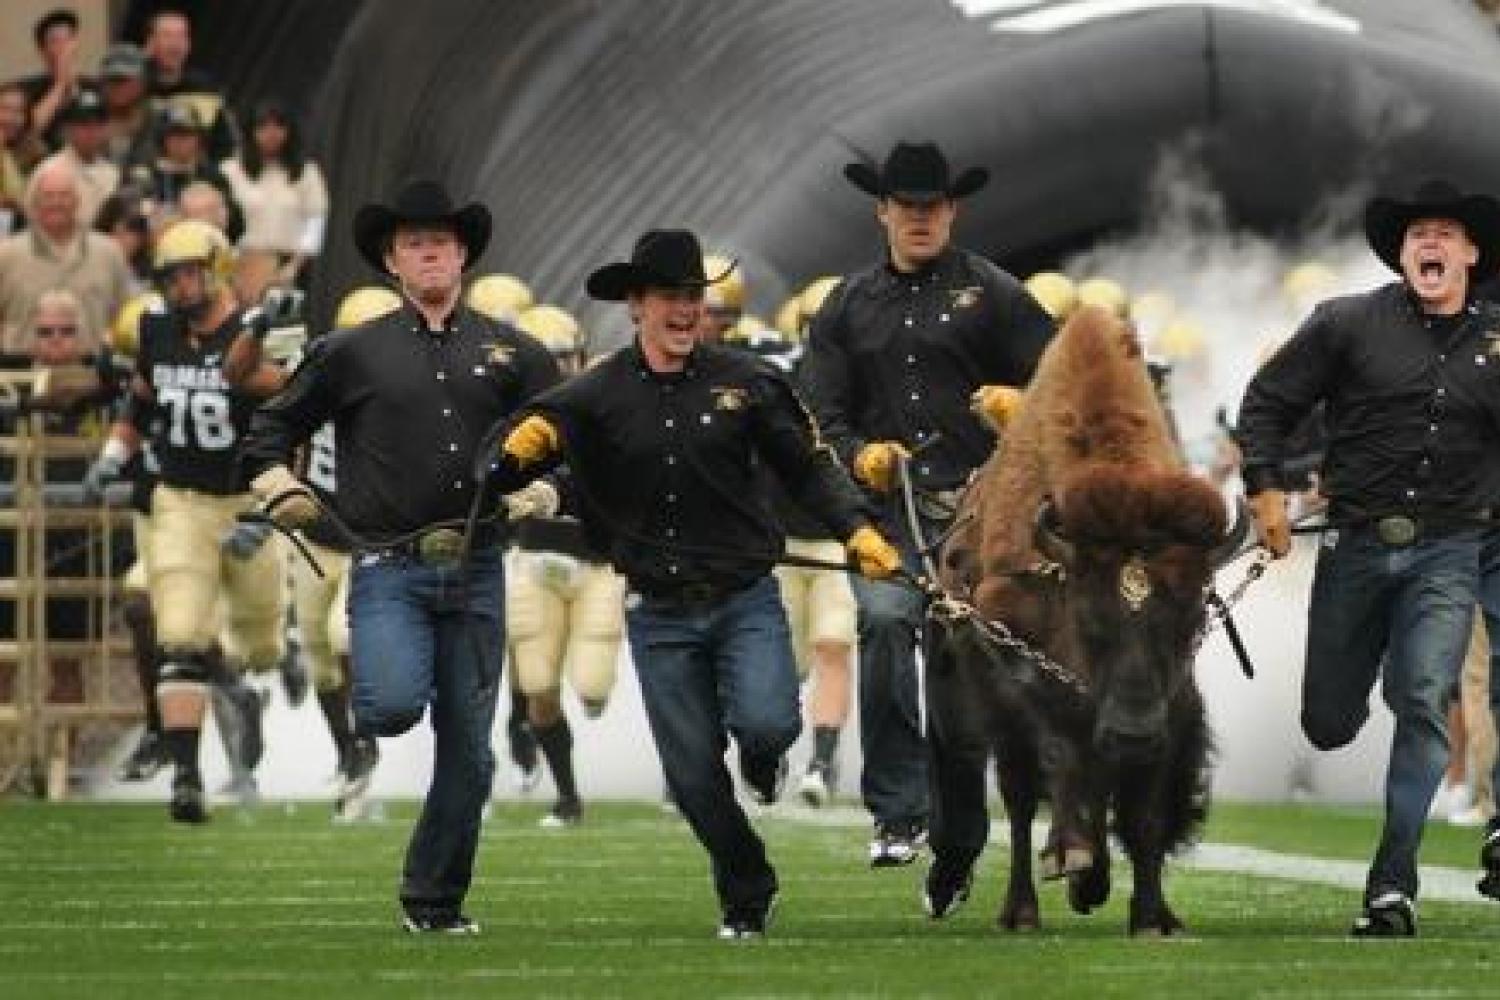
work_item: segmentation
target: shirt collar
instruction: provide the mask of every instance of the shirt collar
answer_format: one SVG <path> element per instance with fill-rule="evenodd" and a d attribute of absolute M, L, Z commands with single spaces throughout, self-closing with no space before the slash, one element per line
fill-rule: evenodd
<path fill-rule="evenodd" d="M 651 368 L 641 347 L 639 333 L 631 339 L 630 349 L 633 366 L 640 378 L 665 383 L 676 383 L 695 376 L 698 361 L 702 353 L 702 345 L 697 345 L 690 353 L 682 370 L 677 372 L 659 372 Z"/>

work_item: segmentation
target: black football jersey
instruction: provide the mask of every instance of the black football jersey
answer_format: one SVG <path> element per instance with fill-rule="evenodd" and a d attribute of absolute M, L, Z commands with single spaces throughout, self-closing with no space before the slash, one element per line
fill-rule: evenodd
<path fill-rule="evenodd" d="M 178 319 L 170 315 L 146 313 L 141 319 L 137 371 L 150 388 L 149 404 L 156 418 L 149 423 L 151 445 L 160 465 L 162 484 L 215 495 L 231 495 L 242 492 L 238 477 L 237 452 L 259 400 L 231 390 L 221 371 L 225 355 L 242 325 L 237 311 L 208 337 L 195 342 L 187 336 Z"/>

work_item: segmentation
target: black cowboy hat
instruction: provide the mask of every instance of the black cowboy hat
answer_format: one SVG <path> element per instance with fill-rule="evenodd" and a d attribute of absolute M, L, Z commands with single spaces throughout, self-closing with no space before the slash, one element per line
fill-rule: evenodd
<path fill-rule="evenodd" d="M 590 274 L 586 282 L 586 290 L 591 297 L 605 301 L 623 301 L 630 293 L 649 288 L 702 288 L 721 281 L 734 271 L 736 264 L 732 263 L 725 271 L 711 278 L 705 273 L 701 246 L 696 236 L 688 230 L 649 230 L 637 240 L 629 261 L 612 263 L 602 266 Z"/>
<path fill-rule="evenodd" d="M 888 155 L 879 173 L 869 164 L 864 162 L 849 163 L 844 169 L 845 177 L 859 189 L 879 199 L 891 197 L 914 202 L 934 201 L 945 198 L 960 199 L 982 188 L 988 180 L 989 172 L 983 167 L 967 168 L 950 181 L 950 167 L 947 159 L 935 143 L 918 143 L 898 142 Z"/>
<path fill-rule="evenodd" d="M 476 264 L 489 242 L 492 222 L 489 210 L 477 201 L 458 209 L 441 183 L 430 180 L 411 180 L 397 192 L 390 205 L 369 202 L 356 212 L 353 222 L 354 241 L 363 258 L 380 273 L 388 273 L 384 260 L 392 236 L 398 226 L 450 226 L 466 249 L 465 269 Z"/>
<path fill-rule="evenodd" d="M 1407 201 L 1385 196 L 1374 198 L 1366 208 L 1364 222 L 1367 239 L 1373 251 L 1392 270 L 1401 273 L 1400 252 L 1407 228 L 1414 220 L 1426 218 L 1452 219 L 1461 223 L 1479 252 L 1478 260 L 1470 270 L 1471 276 L 1478 279 L 1486 278 L 1500 268 L 1500 202 L 1486 195 L 1465 195 L 1447 181 L 1430 179 L 1420 184 Z"/>

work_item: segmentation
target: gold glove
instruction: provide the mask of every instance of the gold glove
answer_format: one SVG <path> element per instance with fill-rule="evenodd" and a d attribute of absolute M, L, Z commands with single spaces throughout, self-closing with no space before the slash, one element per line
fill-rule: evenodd
<path fill-rule="evenodd" d="M 856 530 L 846 542 L 846 548 L 854 557 L 860 573 L 867 578 L 877 580 L 888 579 L 900 569 L 902 565 L 900 553 L 873 526 L 865 525 Z"/>
<path fill-rule="evenodd" d="M 552 423 L 540 415 L 533 414 L 523 419 L 507 436 L 502 447 L 503 453 L 515 459 L 518 466 L 522 468 L 544 460 L 559 450 L 559 433 Z"/>
<path fill-rule="evenodd" d="M 319 507 L 309 488 L 294 476 L 286 465 L 276 465 L 259 474 L 251 483 L 251 491 L 259 499 L 266 514 L 280 526 L 292 529 L 305 527 L 317 521 L 320 515 Z"/>
<path fill-rule="evenodd" d="M 530 517 L 550 518 L 556 515 L 560 506 L 560 498 L 556 489 L 551 483 L 539 479 L 501 498 L 506 511 L 507 520 L 515 521 Z"/>
<path fill-rule="evenodd" d="M 1022 391 L 1012 386 L 996 384 L 980 385 L 970 397 L 970 409 L 983 420 L 997 433 L 1002 432 L 1011 421 L 1021 405 L 1024 395 Z"/>
<path fill-rule="evenodd" d="M 1282 490 L 1266 489 L 1248 499 L 1258 540 L 1277 560 L 1287 554 L 1291 545 L 1291 530 L 1285 494 Z"/>
<path fill-rule="evenodd" d="M 894 484 L 896 462 L 899 458 L 910 458 L 910 452 L 902 443 L 891 441 L 877 441 L 865 445 L 854 458 L 853 471 L 855 478 L 866 486 L 879 492 L 888 492 Z"/>

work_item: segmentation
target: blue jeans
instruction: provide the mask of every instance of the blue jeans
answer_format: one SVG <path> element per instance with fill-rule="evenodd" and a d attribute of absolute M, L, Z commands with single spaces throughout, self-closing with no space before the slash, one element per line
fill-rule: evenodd
<path fill-rule="evenodd" d="M 868 580 L 861 576 L 850 575 L 858 607 L 858 689 L 862 762 L 861 790 L 864 803 L 877 823 L 927 823 L 929 805 L 927 753 L 922 733 L 916 651 L 926 608 L 925 597 L 911 586 Z M 915 547 L 902 517 L 893 518 L 898 528 L 887 535 L 900 549 L 906 570 L 914 573 L 920 570 Z M 923 528 L 930 540 L 938 537 L 943 525 L 924 521 Z"/>
<path fill-rule="evenodd" d="M 697 838 L 710 854 L 716 891 L 723 906 L 759 903 L 777 889 L 777 880 L 761 842 L 735 798 L 732 780 L 724 761 L 728 734 L 735 738 L 742 756 L 779 757 L 793 744 L 801 727 L 798 680 L 788 624 L 775 580 L 770 575 L 720 601 L 703 605 L 682 605 L 631 595 L 627 600 L 626 619 L 630 646 L 648 719 L 669 790 Z"/>
<path fill-rule="evenodd" d="M 1320 551 L 1311 599 L 1301 726 L 1318 749 L 1335 749 L 1352 741 L 1368 717 L 1368 697 L 1378 675 L 1385 701 L 1396 718 L 1386 782 L 1384 830 L 1367 878 L 1366 899 L 1393 888 L 1413 897 L 1418 890 L 1417 855 L 1428 811 L 1450 755 L 1445 713 L 1467 649 L 1478 588 L 1481 532 L 1469 530 L 1420 541 L 1406 548 L 1387 547 L 1369 528 L 1346 529 Z"/>
<path fill-rule="evenodd" d="M 433 567 L 400 555 L 356 556 L 349 601 L 353 671 L 351 698 L 358 733 L 393 737 L 415 726 L 430 702 L 435 745 L 432 781 L 407 850 L 400 896 L 403 906 L 414 915 L 444 914 L 458 910 L 470 885 L 484 806 L 490 794 L 494 766 L 490 737 L 503 658 L 503 576 L 499 549 L 491 548 L 474 553 L 465 583 L 456 567 Z"/>

